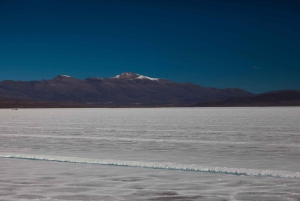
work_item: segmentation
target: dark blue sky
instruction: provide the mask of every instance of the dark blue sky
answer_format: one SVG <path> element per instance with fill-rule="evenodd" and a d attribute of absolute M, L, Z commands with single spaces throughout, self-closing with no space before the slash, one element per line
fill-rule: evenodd
<path fill-rule="evenodd" d="M 31 80 L 50 79 L 59 74 L 66 74 L 77 78 L 96 77 L 111 77 L 121 73 L 129 71 L 153 77 L 164 78 L 181 82 L 190 82 L 204 86 L 208 86 L 220 88 L 235 87 L 242 88 L 255 93 L 273 90 L 290 89 L 300 89 L 300 3 L 296 0 L 194 0 L 175 0 L 171 1 L 151 0 L 108 0 L 104 1 L 88 0 L 0 0 L 0 80 L 12 79 L 17 80 Z"/>

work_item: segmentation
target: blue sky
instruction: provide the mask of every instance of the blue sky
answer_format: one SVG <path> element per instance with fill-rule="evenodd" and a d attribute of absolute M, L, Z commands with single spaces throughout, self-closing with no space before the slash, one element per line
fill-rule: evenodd
<path fill-rule="evenodd" d="M 50 79 L 59 74 L 66 74 L 77 78 L 96 77 L 111 77 L 124 72 L 134 72 L 152 77 L 165 78 L 180 82 L 189 82 L 204 86 L 220 88 L 237 87 L 256 93 L 274 90 L 291 89 L 300 89 L 300 4 L 295 0 L 262 0 L 258 1 L 216 0 L 176 0 L 170 1 L 146 0 L 142 1 L 134 0 L 98 0 L 0 0 L 0 80 L 33 80 Z"/>

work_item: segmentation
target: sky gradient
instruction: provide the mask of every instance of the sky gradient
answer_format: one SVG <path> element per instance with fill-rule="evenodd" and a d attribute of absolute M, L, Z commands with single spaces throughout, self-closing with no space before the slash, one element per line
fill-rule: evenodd
<path fill-rule="evenodd" d="M 180 82 L 189 82 L 208 87 L 224 88 L 233 87 L 241 88 L 254 93 L 286 89 L 300 89 L 300 4 L 295 0 L 251 0 L 238 1 L 234 0 L 175 0 L 171 1 L 149 0 L 142 1 L 134 0 L 98 0 L 0 0 L 0 80 L 33 80 L 50 79 L 59 74 L 66 74 L 77 78 L 96 77 L 112 77 L 123 72 L 133 72 L 152 77 L 164 78 Z"/>

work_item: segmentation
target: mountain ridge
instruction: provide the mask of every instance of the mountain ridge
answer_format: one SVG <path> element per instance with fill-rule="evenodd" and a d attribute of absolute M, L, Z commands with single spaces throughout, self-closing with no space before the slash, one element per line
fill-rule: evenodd
<path fill-rule="evenodd" d="M 204 102 L 193 105 L 191 106 L 196 107 L 240 107 L 273 106 L 300 106 L 300 90 L 280 90 L 276 91 L 272 91 L 245 97 L 232 97 L 222 101 L 212 101 Z"/>
<path fill-rule="evenodd" d="M 39 81 L 22 81 L 4 80 L 0 82 L 0 108 L 22 107 L 26 108 L 39 107 L 80 107 L 161 107 L 183 107 L 187 106 L 202 107 L 229 107 L 274 106 L 300 106 L 300 91 L 296 90 L 284 90 L 272 91 L 259 94 L 253 94 L 240 88 L 226 88 L 220 89 L 209 87 L 205 87 L 187 82 L 182 83 L 160 78 L 154 78 L 130 72 L 125 72 L 110 78 L 88 77 L 84 79 L 80 79 L 67 75 L 58 75 L 51 79 L 47 80 L 43 79 Z"/>
<path fill-rule="evenodd" d="M 185 82 L 185 83 L 174 82 L 170 80 L 158 78 L 154 78 L 130 72 L 126 72 L 110 78 L 89 77 L 84 79 L 75 78 L 68 75 L 59 75 L 49 80 L 43 79 L 39 81 L 21 81 L 5 80 L 0 82 L 0 98 L 24 101 L 46 101 L 55 103 L 70 102 L 83 105 L 87 104 L 100 107 L 137 106 L 187 106 L 201 102 L 224 100 L 231 97 L 251 96 L 252 94 L 242 89 L 235 88 L 225 89 L 219 89 L 207 87 Z"/>

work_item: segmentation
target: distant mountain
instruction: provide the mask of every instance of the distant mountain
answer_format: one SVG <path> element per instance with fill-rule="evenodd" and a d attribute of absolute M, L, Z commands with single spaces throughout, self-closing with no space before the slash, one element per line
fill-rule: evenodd
<path fill-rule="evenodd" d="M 235 107 L 248 106 L 246 107 L 253 106 L 300 106 L 300 91 L 296 90 L 284 90 L 282 91 L 274 91 L 255 95 L 243 97 L 231 97 L 225 100 L 221 101 L 216 101 L 202 102 L 194 105 L 192 106 L 201 107 Z"/>
<path fill-rule="evenodd" d="M 211 101 L 220 101 L 225 100 L 231 97 L 240 97 L 251 96 L 252 94 L 244 90 L 235 88 L 225 89 L 208 88 L 189 83 L 179 83 L 164 79 L 154 78 L 133 73 L 127 72 L 111 78 L 104 78 L 90 77 L 83 80 L 64 75 L 59 75 L 50 80 L 32 81 L 17 81 L 7 80 L 0 82 L 0 108 L 1 106 L 1 100 L 6 103 L 19 101 L 19 105 L 31 105 L 32 101 L 41 106 L 45 104 L 50 107 L 61 104 L 65 107 L 69 104 L 70 106 L 105 107 L 126 107 L 181 106 L 188 106 L 193 104 Z M 18 106 L 18 104 L 11 104 L 14 105 Z"/>

